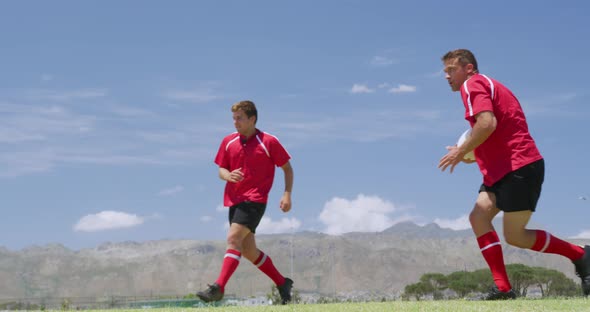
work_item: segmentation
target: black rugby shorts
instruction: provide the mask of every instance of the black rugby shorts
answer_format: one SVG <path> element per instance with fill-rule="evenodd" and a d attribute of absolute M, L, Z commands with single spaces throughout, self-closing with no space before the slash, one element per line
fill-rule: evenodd
<path fill-rule="evenodd" d="M 252 233 L 255 233 L 256 229 L 260 222 L 264 214 L 266 206 L 266 203 L 258 203 L 246 201 L 232 206 L 229 209 L 229 224 L 235 223 L 243 225 L 249 228 Z"/>
<path fill-rule="evenodd" d="M 493 185 L 488 187 L 482 184 L 480 188 L 479 192 L 490 192 L 495 194 L 496 198 L 496 204 L 497 208 L 505 212 L 513 212 L 530 210 L 534 212 L 541 193 L 542 186 L 544 179 L 544 160 L 541 159 L 509 173 Z"/>

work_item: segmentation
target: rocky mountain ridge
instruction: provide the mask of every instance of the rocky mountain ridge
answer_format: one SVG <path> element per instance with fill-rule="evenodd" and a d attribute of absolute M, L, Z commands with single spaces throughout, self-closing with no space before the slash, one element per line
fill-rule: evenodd
<path fill-rule="evenodd" d="M 309 232 L 290 234 L 258 235 L 258 247 L 271 256 L 276 266 L 284 275 L 292 277 L 298 290 L 303 293 L 336 294 L 359 293 L 389 296 L 400 293 L 407 284 L 417 282 L 422 274 L 430 272 L 449 273 L 460 270 L 470 271 L 486 267 L 471 230 L 455 231 L 441 228 L 435 224 L 420 226 L 410 223 L 401 223 L 378 233 L 350 233 L 338 236 Z M 183 295 L 196 292 L 216 279 L 225 249 L 225 241 L 162 240 L 143 242 L 104 243 L 94 248 L 74 251 L 58 244 L 31 247 L 16 251 L 0 248 L 0 298 L 82 297 L 169 295 Z M 227 286 L 226 292 L 244 297 L 269 293 L 271 281 L 243 258 L 241 264 Z M 506 263 L 520 263 L 559 270 L 576 281 L 572 264 L 566 259 L 555 255 L 541 254 L 504 245 Z M 575 240 L 579 245 L 590 244 L 590 240 Z"/>

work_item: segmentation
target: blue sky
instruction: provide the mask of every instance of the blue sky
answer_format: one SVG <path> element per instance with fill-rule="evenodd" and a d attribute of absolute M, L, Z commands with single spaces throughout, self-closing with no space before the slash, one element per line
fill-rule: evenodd
<path fill-rule="evenodd" d="M 175 239 L 224 240 L 226 232 L 226 210 L 222 206 L 223 184 L 212 161 L 222 137 L 234 131 L 229 107 L 238 100 L 251 99 L 259 106 L 259 128 L 277 136 L 290 152 L 295 173 L 292 211 L 285 215 L 278 207 L 284 180 L 279 169 L 259 233 L 317 231 L 336 235 L 353 231 L 380 231 L 398 222 L 435 223 L 452 229 L 468 229 L 467 217 L 482 179 L 475 165 L 459 165 L 453 174 L 439 172 L 436 164 L 467 127 L 459 94 L 451 92 L 443 76 L 440 57 L 450 49 L 470 48 L 478 59 L 481 71 L 510 87 L 523 104 L 532 134 L 546 160 L 546 182 L 530 227 L 544 228 L 563 238 L 590 237 L 588 175 L 589 92 L 587 82 L 590 28 L 586 19 L 590 6 L 587 1 L 516 3 L 511 1 L 475 2 L 463 6 L 435 1 L 98 1 L 23 1 L 4 3 L 0 12 L 1 71 L 0 89 L 0 245 L 13 250 L 56 242 L 74 249 L 91 248 L 105 242 Z"/>

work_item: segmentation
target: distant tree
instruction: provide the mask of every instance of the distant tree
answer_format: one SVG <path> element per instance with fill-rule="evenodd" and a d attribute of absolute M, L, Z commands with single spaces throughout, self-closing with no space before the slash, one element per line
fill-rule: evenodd
<path fill-rule="evenodd" d="M 474 281 L 477 285 L 473 290 L 475 292 L 484 293 L 489 291 L 490 286 L 494 283 L 490 270 L 486 268 L 487 269 L 480 269 L 472 272 L 472 277 Z"/>
<path fill-rule="evenodd" d="M 535 284 L 535 276 L 534 271 L 532 268 L 522 264 L 510 264 L 506 266 L 506 270 L 510 280 L 513 290 L 520 296 L 525 297 L 527 294 L 529 286 Z"/>
<path fill-rule="evenodd" d="M 472 292 L 477 288 L 479 284 L 475 278 L 475 276 L 469 272 L 463 271 L 459 271 L 451 273 L 447 276 L 449 289 L 450 289 L 456 292 L 460 298 L 464 298 L 468 294 Z"/>
<path fill-rule="evenodd" d="M 410 297 L 414 297 L 417 301 L 421 300 L 424 296 L 430 293 L 431 293 L 431 287 L 429 284 L 422 282 L 418 282 L 418 283 L 407 285 L 404 290 L 404 293 L 409 300 Z"/>
<path fill-rule="evenodd" d="M 548 296 L 571 297 L 578 296 L 582 295 L 579 288 L 579 285 L 575 283 L 572 279 L 568 278 L 562 273 L 558 272 L 560 274 L 556 274 L 551 286 L 548 291 Z"/>
<path fill-rule="evenodd" d="M 441 299 L 444 290 L 449 289 L 455 292 L 457 296 L 462 298 L 473 292 L 478 293 L 485 293 L 493 283 L 493 279 L 489 269 L 481 269 L 472 272 L 462 271 L 453 272 L 446 276 L 438 273 L 427 273 L 421 276 L 420 281 L 414 284 L 410 284 L 405 287 L 402 299 L 407 300 L 413 297 L 418 301 L 428 295 L 432 295 L 434 299 Z M 540 288 L 543 297 L 550 296 L 573 296 L 580 295 L 579 286 L 572 280 L 559 271 L 538 267 L 531 267 L 521 264 L 510 264 L 505 267 L 513 288 L 519 295 L 524 297 L 527 295 L 529 287 L 536 286 Z"/>
<path fill-rule="evenodd" d="M 534 267 L 532 268 L 533 272 L 533 281 L 536 286 L 540 289 L 542 297 L 544 297 L 548 295 L 548 291 L 552 282 L 553 278 L 552 279 L 552 274 L 548 269 L 541 267 Z"/>
<path fill-rule="evenodd" d="M 442 293 L 448 286 L 448 282 L 447 278 L 444 274 L 438 273 L 426 273 L 420 278 L 420 282 L 425 284 L 427 292 L 433 295 L 433 299 L 442 299 Z"/>
<path fill-rule="evenodd" d="M 580 295 L 578 285 L 574 281 L 567 277 L 561 272 L 552 269 L 548 269 L 541 267 L 532 267 L 533 275 L 533 284 L 539 287 L 543 297 L 550 296 L 573 296 Z"/>

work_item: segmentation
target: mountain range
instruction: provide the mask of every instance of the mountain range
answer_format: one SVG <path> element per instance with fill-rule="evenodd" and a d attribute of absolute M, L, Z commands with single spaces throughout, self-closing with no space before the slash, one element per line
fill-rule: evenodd
<path fill-rule="evenodd" d="M 313 293 L 323 295 L 352 295 L 397 296 L 407 284 L 416 283 L 423 274 L 431 272 L 448 273 L 463 270 L 471 271 L 487 267 L 471 230 L 456 231 L 442 228 L 435 224 L 421 226 L 411 223 L 399 223 L 381 232 L 361 233 L 349 233 L 337 236 L 308 232 L 289 234 L 257 235 L 258 247 L 268 254 L 281 272 L 295 281 L 295 288 L 301 293 Z M 217 277 L 225 250 L 225 241 L 173 240 L 140 242 L 105 243 L 91 249 L 71 250 L 59 244 L 29 247 L 16 252 L 0 247 L 0 299 L 17 298 L 68 298 L 122 296 L 185 295 L 203 289 Z M 256 296 L 270 292 L 271 281 L 243 258 L 239 267 L 226 287 L 226 293 L 242 297 Z M 539 266 L 557 270 L 578 282 L 571 262 L 563 257 L 520 249 L 503 244 L 506 263 L 520 263 L 530 266 Z M 571 240 L 579 245 L 590 244 L 590 240 Z"/>

